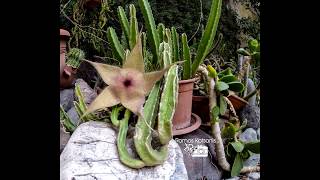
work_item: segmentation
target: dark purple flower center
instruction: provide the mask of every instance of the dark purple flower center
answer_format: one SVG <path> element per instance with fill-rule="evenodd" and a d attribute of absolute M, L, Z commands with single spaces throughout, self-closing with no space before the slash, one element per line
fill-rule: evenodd
<path fill-rule="evenodd" d="M 125 79 L 124 83 L 123 83 L 125 87 L 128 87 L 132 85 L 132 83 L 131 79 Z"/>

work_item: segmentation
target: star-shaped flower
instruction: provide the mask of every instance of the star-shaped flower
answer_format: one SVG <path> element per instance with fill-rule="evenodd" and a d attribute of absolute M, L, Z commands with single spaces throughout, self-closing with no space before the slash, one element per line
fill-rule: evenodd
<path fill-rule="evenodd" d="M 167 67 L 160 71 L 156 71 L 148 73 L 145 73 L 144 68 L 144 62 L 142 52 L 141 38 L 140 35 L 135 46 L 127 57 L 124 63 L 122 68 L 116 66 L 88 61 L 86 61 L 93 65 L 105 83 L 109 86 L 104 89 L 89 106 L 85 114 L 101 109 L 109 107 L 116 105 L 120 103 L 125 107 L 137 115 L 142 115 L 142 111 L 143 105 L 145 101 L 145 96 L 149 93 L 156 82 L 162 78 L 162 77 L 168 69 Z"/>

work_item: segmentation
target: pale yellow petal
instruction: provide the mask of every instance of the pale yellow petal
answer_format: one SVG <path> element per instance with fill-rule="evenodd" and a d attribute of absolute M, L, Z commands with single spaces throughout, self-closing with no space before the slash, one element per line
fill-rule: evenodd
<path fill-rule="evenodd" d="M 124 89 L 121 89 L 117 91 L 117 95 L 118 94 L 122 105 L 128 109 L 135 114 L 139 116 L 142 111 L 143 105 L 145 101 L 145 96 L 144 92 L 142 92 L 138 90 L 137 91 L 131 90 L 133 91 L 128 91 Z"/>
<path fill-rule="evenodd" d="M 120 103 L 120 99 L 116 96 L 110 87 L 111 86 L 109 86 L 105 88 L 96 98 L 89 106 L 85 114 L 93 112 L 97 110 L 109 107 L 116 105 Z"/>
<path fill-rule="evenodd" d="M 110 85 L 114 85 L 112 84 L 116 83 L 118 75 L 119 75 L 121 68 L 120 68 L 116 66 L 112 66 L 107 64 L 99 63 L 88 61 L 87 62 L 89 63 L 96 69 L 100 76 L 106 84 Z"/>
<path fill-rule="evenodd" d="M 140 72 L 144 73 L 144 62 L 142 52 L 142 47 L 140 34 L 138 39 L 137 37 L 137 42 L 136 44 L 126 59 L 126 61 L 124 63 L 123 68 L 129 68 L 134 69 Z"/>
<path fill-rule="evenodd" d="M 156 71 L 148 73 L 146 73 L 144 74 L 144 78 L 145 82 L 144 87 L 146 93 L 149 93 L 156 82 L 160 80 L 169 68 L 168 67 L 160 71 Z"/>

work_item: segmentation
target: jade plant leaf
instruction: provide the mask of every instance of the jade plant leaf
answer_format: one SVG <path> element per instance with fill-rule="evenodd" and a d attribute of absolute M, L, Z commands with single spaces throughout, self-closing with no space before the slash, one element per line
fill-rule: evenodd
<path fill-rule="evenodd" d="M 241 82 L 233 81 L 235 82 L 231 82 L 227 83 L 229 88 L 229 90 L 231 90 L 235 92 L 242 92 L 244 90 L 244 86 Z"/>
<path fill-rule="evenodd" d="M 240 174 L 240 172 L 243 166 L 243 161 L 241 157 L 240 153 L 237 153 L 237 154 L 234 161 L 231 171 L 231 176 L 234 177 Z"/>
<path fill-rule="evenodd" d="M 218 73 L 218 77 L 221 78 L 224 76 L 228 75 L 232 75 L 232 71 L 231 68 L 228 68 Z"/>
<path fill-rule="evenodd" d="M 258 142 L 251 142 L 247 143 L 244 145 L 246 149 L 247 149 L 254 153 L 259 154 L 260 152 L 260 141 L 256 141 Z"/>
<path fill-rule="evenodd" d="M 233 75 L 227 75 L 222 77 L 218 80 L 221 81 L 222 81 L 226 83 L 235 82 L 235 81 L 239 82 L 239 80 Z"/>
<path fill-rule="evenodd" d="M 225 96 L 219 96 L 220 102 L 219 106 L 220 104 L 220 114 L 223 115 L 226 113 L 227 107 L 227 103 L 224 97 Z"/>
<path fill-rule="evenodd" d="M 243 151 L 244 147 L 244 145 L 239 141 L 235 141 L 237 142 L 232 142 L 230 143 L 234 149 L 235 151 L 239 153 Z"/>
<path fill-rule="evenodd" d="M 220 111 L 219 106 L 216 106 L 212 108 L 211 113 L 214 120 L 216 120 L 218 118 Z"/>
<path fill-rule="evenodd" d="M 226 122 L 225 126 L 222 130 L 222 137 L 227 138 L 233 138 L 235 135 L 237 131 L 237 128 L 232 123 L 228 122 Z"/>
<path fill-rule="evenodd" d="M 228 84 L 224 82 L 218 81 L 215 86 L 216 89 L 220 92 L 228 89 L 229 87 L 229 85 Z"/>

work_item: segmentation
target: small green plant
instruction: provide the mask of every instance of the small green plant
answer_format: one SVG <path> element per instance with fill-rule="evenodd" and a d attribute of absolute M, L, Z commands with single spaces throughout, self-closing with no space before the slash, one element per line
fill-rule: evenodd
<path fill-rule="evenodd" d="M 101 118 L 96 115 L 92 113 L 86 114 L 88 115 L 83 116 L 84 114 L 87 110 L 87 106 L 84 100 L 84 97 L 81 91 L 80 86 L 76 84 L 75 89 L 75 94 L 77 101 L 74 101 L 74 106 L 78 115 L 78 117 L 84 117 L 80 120 L 79 124 L 74 124 L 71 120 L 67 113 L 66 113 L 61 105 L 60 106 L 60 118 L 61 122 L 67 131 L 72 133 L 79 125 L 80 124 L 91 120 L 95 120 L 104 121 L 105 119 L 106 118 Z"/>
<path fill-rule="evenodd" d="M 223 93 L 224 91 L 228 90 L 229 86 L 227 82 L 239 82 L 235 80 L 236 78 L 232 77 L 231 70 L 227 69 L 223 71 L 218 74 L 214 68 L 209 65 L 206 70 L 203 67 L 202 71 L 207 75 L 209 86 L 209 97 L 210 115 L 212 131 L 213 136 L 216 141 L 215 146 L 217 155 L 218 163 L 222 168 L 223 170 L 231 172 L 231 176 L 235 176 L 239 174 L 252 171 L 257 171 L 260 169 L 259 166 L 249 167 L 243 167 L 243 161 L 248 158 L 249 158 L 252 153 L 259 153 L 260 142 L 247 143 L 244 143 L 237 139 L 237 133 L 243 129 L 246 125 L 246 120 L 238 129 L 237 126 L 230 122 L 226 123 L 224 128 L 221 133 L 219 122 L 220 116 L 225 114 L 228 105 L 228 103 L 232 112 L 232 107 Z M 225 150 L 224 143 L 222 137 L 227 138 L 227 145 Z M 232 167 L 229 162 L 233 163 Z M 243 86 L 241 89 L 243 90 Z"/>
<path fill-rule="evenodd" d="M 255 66 L 259 66 L 258 65 L 260 62 L 260 42 L 258 40 L 254 39 L 250 39 L 248 42 L 248 47 L 246 48 L 239 48 L 237 51 L 238 54 L 245 56 L 250 56 L 254 61 Z"/>
<path fill-rule="evenodd" d="M 82 61 L 83 61 L 85 57 L 85 53 L 80 49 L 76 48 L 72 48 L 72 50 L 71 48 L 67 54 L 66 65 L 68 65 L 72 67 L 78 69 L 80 65 Z"/>

